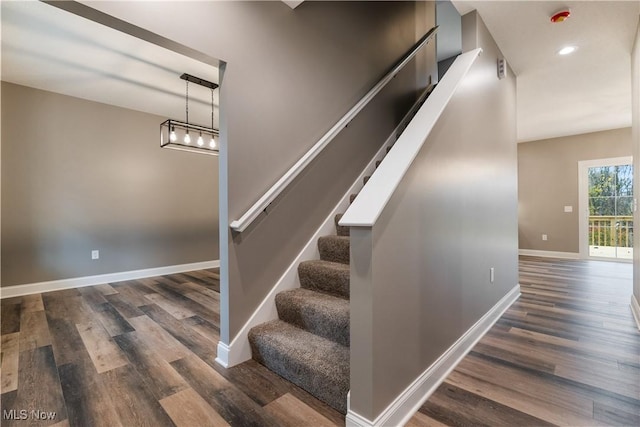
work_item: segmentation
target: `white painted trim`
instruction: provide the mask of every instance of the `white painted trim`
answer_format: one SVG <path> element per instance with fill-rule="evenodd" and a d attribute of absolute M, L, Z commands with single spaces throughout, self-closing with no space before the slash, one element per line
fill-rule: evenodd
<path fill-rule="evenodd" d="M 383 210 L 415 158 L 449 102 L 471 68 L 482 49 L 478 49 L 459 55 L 422 106 L 397 141 L 393 149 L 389 152 L 385 161 L 372 176 L 368 185 L 364 187 L 360 195 L 349 208 L 340 221 L 340 226 L 351 226 L 372 227 Z"/>
<path fill-rule="evenodd" d="M 226 367 L 232 367 L 252 358 L 248 337 L 249 330 L 255 326 L 278 318 L 277 310 L 275 304 L 275 296 L 279 293 L 286 290 L 300 287 L 297 271 L 298 266 L 303 260 L 319 259 L 319 252 L 317 246 L 318 238 L 325 235 L 335 234 L 335 224 L 334 219 L 336 214 L 343 212 L 348 208 L 350 195 L 358 192 L 363 187 L 363 178 L 372 174 L 375 169 L 375 162 L 384 157 L 387 146 L 394 142 L 397 134 L 404 121 L 401 121 L 397 128 L 393 131 L 363 171 L 343 196 L 306 244 L 263 300 L 229 345 L 224 344 L 227 350 L 218 353 L 219 364 Z"/>
<path fill-rule="evenodd" d="M 225 368 L 229 368 L 229 362 L 228 364 L 230 350 L 229 346 L 219 340 L 217 347 L 217 356 L 215 362 Z"/>
<path fill-rule="evenodd" d="M 550 258 L 571 259 L 580 259 L 581 257 L 579 253 L 571 252 L 543 251 L 543 250 L 519 249 L 519 255 L 524 256 L 530 256 Z"/>
<path fill-rule="evenodd" d="M 631 305 L 630 303 L 632 313 L 638 329 L 640 330 L 640 305 L 634 294 L 632 294 L 631 297 Z"/>
<path fill-rule="evenodd" d="M 368 92 L 306 153 L 256 202 L 237 220 L 231 222 L 230 226 L 234 231 L 243 232 L 268 206 L 306 167 L 356 116 L 396 75 L 418 52 L 425 45 L 431 40 L 437 31 L 437 26 L 428 32 L 419 43 L 416 44 L 410 54 L 405 57 Z"/>
<path fill-rule="evenodd" d="M 368 427 L 377 425 L 379 424 L 373 424 L 372 422 L 353 411 L 348 410 L 345 420 L 345 427 Z"/>
<path fill-rule="evenodd" d="M 164 275 L 212 268 L 216 268 L 220 266 L 219 260 L 210 261 L 178 265 L 106 274 L 66 279 L 36 283 L 11 286 L 0 288 L 0 299 L 26 295 L 95 285 Z"/>
<path fill-rule="evenodd" d="M 589 204 L 588 201 L 588 170 L 590 167 L 605 166 L 612 166 L 629 164 L 633 164 L 633 160 L 632 156 L 626 156 L 622 157 L 608 158 L 578 161 L 578 181 L 579 203 L 578 209 L 579 219 L 579 255 L 581 259 L 597 259 L 589 256 L 588 233 Z M 616 260 L 609 258 L 604 258 L 607 260 Z"/>
<path fill-rule="evenodd" d="M 503 314 L 520 296 L 520 286 L 516 285 L 445 352 L 390 404 L 375 420 L 371 421 L 360 415 L 348 409 L 346 420 L 346 427 L 401 426 L 407 423 L 429 397 L 475 345 L 489 330 L 493 325 Z"/>
<path fill-rule="evenodd" d="M 292 9 L 294 9 L 300 5 L 305 0 L 281 0 L 286 4 Z"/>

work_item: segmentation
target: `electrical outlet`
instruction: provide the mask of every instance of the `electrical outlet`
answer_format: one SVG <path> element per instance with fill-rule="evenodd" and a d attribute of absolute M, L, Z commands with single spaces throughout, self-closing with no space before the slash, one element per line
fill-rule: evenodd
<path fill-rule="evenodd" d="M 495 268 L 491 267 L 490 270 L 490 283 L 494 283 L 495 277 Z"/>
<path fill-rule="evenodd" d="M 548 239 L 548 238 L 547 234 L 542 234 L 542 239 L 543 241 L 547 241 Z"/>
<path fill-rule="evenodd" d="M 99 250 L 92 250 L 91 253 L 91 258 L 92 260 L 96 260 L 100 258 Z"/>

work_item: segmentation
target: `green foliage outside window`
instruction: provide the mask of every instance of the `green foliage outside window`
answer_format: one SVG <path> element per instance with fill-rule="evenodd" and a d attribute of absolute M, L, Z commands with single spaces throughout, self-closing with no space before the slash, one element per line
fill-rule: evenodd
<path fill-rule="evenodd" d="M 590 245 L 605 246 L 632 247 L 633 223 L 633 165 L 621 165 L 589 168 L 588 175 L 589 183 Z"/>

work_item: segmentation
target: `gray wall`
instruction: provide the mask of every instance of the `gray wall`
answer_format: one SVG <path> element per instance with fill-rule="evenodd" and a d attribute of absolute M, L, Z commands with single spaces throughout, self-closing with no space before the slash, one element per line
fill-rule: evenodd
<path fill-rule="evenodd" d="M 88 2 L 91 6 L 226 62 L 221 82 L 221 182 L 229 184 L 220 194 L 222 226 L 238 218 L 353 105 L 416 40 L 434 25 L 433 2 L 305 2 L 293 10 L 280 1 L 268 2 L 195 2 L 186 7 L 180 2 Z M 221 235 L 221 341 L 229 343 L 334 205 L 361 171 L 415 98 L 417 89 L 427 85 L 426 63 L 435 64 L 435 48 L 430 45 L 427 59 L 424 55 L 402 73 L 331 145 L 253 226 L 240 235 Z"/>
<path fill-rule="evenodd" d="M 518 143 L 519 243 L 519 248 L 523 249 L 579 253 L 579 222 L 578 161 L 627 156 L 632 155 L 631 138 L 631 128 L 619 129 L 522 143 Z M 565 214 L 563 206 L 573 206 L 573 212 Z M 542 234 L 547 234 L 548 240 L 542 241 Z"/>
<path fill-rule="evenodd" d="M 407 387 L 517 284 L 517 165 L 516 142 L 516 82 L 512 72 L 503 80 L 497 79 L 496 64 L 501 53 L 478 15 L 473 12 L 462 17 L 463 33 L 472 33 L 462 50 L 467 51 L 477 47 L 484 49 L 465 80 L 457 91 L 373 228 L 352 227 L 351 235 L 351 409 L 372 421 Z M 489 270 L 495 267 L 495 283 L 489 283 Z"/>
<path fill-rule="evenodd" d="M 436 1 L 436 22 L 439 27 L 437 37 L 436 58 L 438 62 L 457 56 L 462 52 L 461 23 L 461 17 L 457 10 L 453 5 L 450 0 Z"/>
<path fill-rule="evenodd" d="M 297 87 L 289 87 L 291 76 L 284 65 L 268 79 L 281 86 L 277 95 L 288 95 L 278 100 L 279 111 L 275 111 L 269 116 L 277 123 L 259 123 L 274 148 L 263 151 L 261 146 L 256 147 L 257 134 L 240 136 L 240 129 L 235 128 L 236 136 L 232 135 L 232 121 L 239 120 L 247 107 L 228 92 L 227 116 L 229 120 L 229 220 L 239 218 L 250 205 L 281 175 L 319 139 L 416 41 L 416 10 L 426 5 L 410 3 L 345 3 L 305 2 L 295 10 L 291 23 L 302 26 L 287 38 L 312 43 L 305 49 L 295 49 L 296 56 L 285 55 L 290 68 L 307 74 L 295 82 Z M 415 100 L 419 88 L 427 87 L 427 74 L 423 69 L 420 77 L 415 66 L 408 66 L 334 141 L 252 228 L 239 235 L 230 235 L 229 256 L 230 338 L 237 333 L 330 211 L 355 180 Z M 434 25 L 434 12 L 432 8 L 428 24 L 423 24 L 421 36 Z M 335 71 L 329 73 L 310 69 L 320 60 L 323 68 Z M 230 61 L 223 82 L 232 73 Z M 315 113 L 307 117 L 307 108 Z"/>
<path fill-rule="evenodd" d="M 462 52 L 462 44 L 461 17 L 457 10 L 453 5 L 450 0 L 436 2 L 436 22 L 439 27 L 437 37 L 436 57 L 438 62 L 438 79 L 442 77 L 458 55 Z"/>
<path fill-rule="evenodd" d="M 218 158 L 159 149 L 159 125 L 165 118 L 3 82 L 2 91 L 2 286 L 7 286 L 212 260 L 218 259 Z M 92 261 L 90 255 L 92 249 L 100 250 L 100 259 Z"/>
<path fill-rule="evenodd" d="M 638 200 L 638 191 L 640 191 L 640 159 L 640 19 L 639 21 L 632 54 L 632 146 L 634 161 L 634 188 L 639 189 L 634 196 L 634 200 Z M 634 281 L 633 294 L 638 302 L 640 302 L 640 250 L 634 250 Z M 634 248 L 640 248 L 640 233 L 634 233 L 634 240 L 633 244 Z M 640 225 L 640 214 L 637 209 L 634 214 L 634 222 Z"/>

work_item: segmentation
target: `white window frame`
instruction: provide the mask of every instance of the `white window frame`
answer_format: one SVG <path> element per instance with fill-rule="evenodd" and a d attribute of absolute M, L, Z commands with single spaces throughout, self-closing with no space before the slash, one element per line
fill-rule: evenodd
<path fill-rule="evenodd" d="M 599 259 L 613 261 L 629 261 L 616 258 L 602 258 L 589 256 L 588 236 L 588 219 L 589 215 L 588 194 L 588 171 L 590 167 L 609 166 L 616 166 L 629 164 L 633 165 L 633 156 L 618 157 L 578 161 L 578 168 L 579 214 L 579 253 L 581 259 Z M 634 187 L 634 202 L 636 189 Z M 634 180 L 636 171 L 634 169 Z"/>

